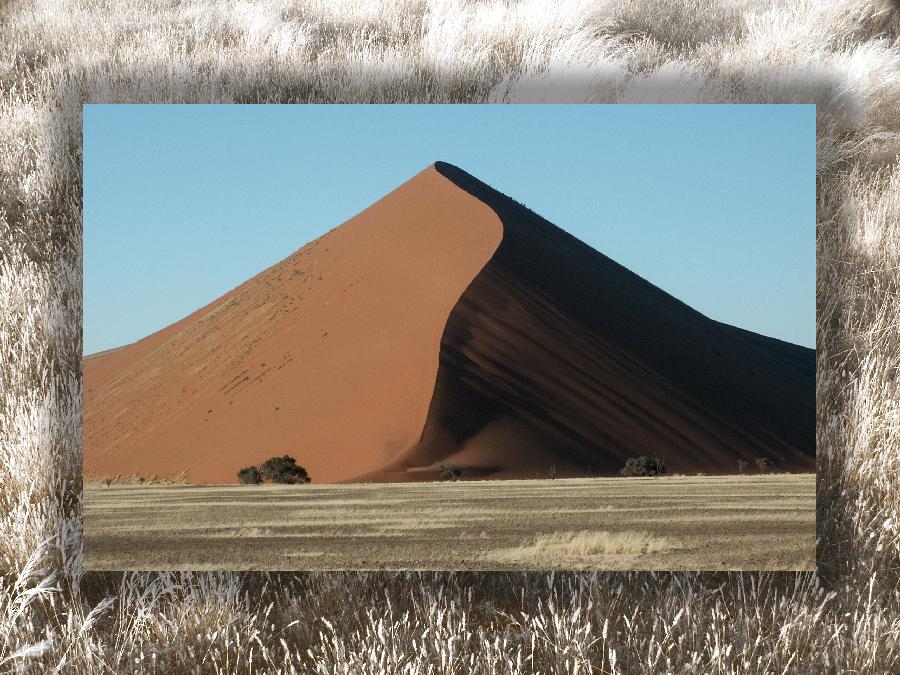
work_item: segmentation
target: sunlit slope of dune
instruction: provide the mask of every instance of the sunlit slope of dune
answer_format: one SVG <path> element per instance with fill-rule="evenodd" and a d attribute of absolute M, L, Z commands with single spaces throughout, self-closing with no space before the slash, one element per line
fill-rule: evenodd
<path fill-rule="evenodd" d="M 339 481 L 378 468 L 418 441 L 433 391 L 441 336 L 451 310 L 466 287 L 495 251 L 502 233 L 500 221 L 489 208 L 429 167 L 357 216 L 187 318 L 136 343 L 87 358 L 84 365 L 84 471 L 94 474 L 177 474 L 185 470 L 190 482 L 235 482 L 238 469 L 278 454 L 292 454 L 306 467 L 315 482 Z"/>
<path fill-rule="evenodd" d="M 503 222 L 503 240 L 491 260 L 473 281 L 451 313 L 442 341 L 435 393 L 420 442 L 384 470 L 365 479 L 404 480 L 432 474 L 423 470 L 447 458 L 462 467 L 463 475 L 505 478 L 616 472 L 630 455 L 656 454 L 665 458 L 669 472 L 736 473 L 738 460 L 770 459 L 779 470 L 813 470 L 815 466 L 815 351 L 713 321 L 456 167 L 438 162 L 438 171 L 491 207 Z"/>

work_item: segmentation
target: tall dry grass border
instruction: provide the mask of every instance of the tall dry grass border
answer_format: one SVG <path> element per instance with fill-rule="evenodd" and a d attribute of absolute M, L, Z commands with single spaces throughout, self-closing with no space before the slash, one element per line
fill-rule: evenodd
<path fill-rule="evenodd" d="M 370 2 L 311 0 L 120 2 L 105 0 L 13 0 L 0 8 L 0 585 L 0 672 L 328 672 L 877 672 L 898 671 L 900 536 L 898 449 L 900 445 L 900 273 L 900 49 L 896 1 L 730 0 L 521 1 L 405 0 Z M 307 102 L 316 101 L 813 102 L 817 104 L 817 297 L 818 573 L 670 574 L 83 574 L 81 540 L 81 104 L 87 102 Z"/>

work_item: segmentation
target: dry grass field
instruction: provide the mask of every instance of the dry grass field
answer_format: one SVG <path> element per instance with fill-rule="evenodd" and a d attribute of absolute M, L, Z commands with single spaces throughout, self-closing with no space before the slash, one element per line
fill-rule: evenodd
<path fill-rule="evenodd" d="M 808 473 L 755 476 L 567 479 L 302 486 L 137 486 L 87 487 L 85 491 L 85 565 L 90 570 L 344 570 L 352 569 L 487 570 L 810 570 L 815 568 L 815 476 Z"/>
<path fill-rule="evenodd" d="M 18 0 L 0 5 L 0 533 L 0 671 L 38 673 L 517 673 L 875 673 L 900 672 L 900 474 L 897 470 L 900 339 L 900 160 L 900 16 L 890 0 L 700 0 L 663 2 L 398 0 L 368 3 L 313 0 L 128 2 Z M 82 537 L 82 103 L 329 102 L 552 102 L 813 103 L 817 105 L 816 228 L 817 278 L 817 572 L 792 573 L 343 573 L 84 573 Z"/>

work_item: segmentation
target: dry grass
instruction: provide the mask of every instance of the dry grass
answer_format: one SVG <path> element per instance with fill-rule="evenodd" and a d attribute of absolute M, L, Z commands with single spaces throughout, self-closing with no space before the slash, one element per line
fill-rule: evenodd
<path fill-rule="evenodd" d="M 152 473 L 145 476 L 136 473 L 128 475 L 118 474 L 97 474 L 85 471 L 83 478 L 84 485 L 112 487 L 114 485 L 188 485 L 187 475 L 184 471 L 174 475 L 159 475 Z"/>
<path fill-rule="evenodd" d="M 541 2 L 414 0 L 376 3 L 275 0 L 251 3 L 236 0 L 108 3 L 103 0 L 15 1 L 0 8 L 0 577 L 0 669 L 40 672 L 385 672 L 884 672 L 899 671 L 900 473 L 895 470 L 899 446 L 900 278 L 900 118 L 896 104 L 900 88 L 896 3 L 874 1 L 698 2 L 690 14 L 674 3 Z M 81 102 L 147 102 L 464 101 L 553 101 L 813 102 L 817 104 L 817 300 L 818 574 L 424 575 L 313 574 L 290 577 L 228 574 L 84 575 L 81 557 Z"/>
<path fill-rule="evenodd" d="M 561 532 L 538 536 L 532 544 L 502 551 L 496 554 L 498 559 L 517 561 L 527 561 L 538 567 L 550 562 L 555 563 L 561 559 L 575 559 L 592 558 L 598 556 L 615 556 L 626 555 L 633 556 L 664 551 L 677 547 L 677 543 L 662 537 L 655 537 L 644 531 L 622 532 L 596 531 L 579 531 L 577 532 Z"/>
<path fill-rule="evenodd" d="M 745 477 L 722 476 L 702 478 L 596 478 L 347 485 L 166 487 L 90 486 L 85 488 L 84 555 L 89 570 L 169 570 L 180 569 L 279 570 L 636 570 L 813 570 L 815 561 L 815 476 L 809 473 Z M 608 556 L 597 550 L 578 555 L 574 546 L 605 543 L 614 548 L 619 544 L 648 545 L 639 557 L 634 551 Z M 294 551 L 319 551 L 316 561 L 298 560 L 289 554 Z M 573 539 L 553 537 L 561 530 L 584 531 Z M 663 550 L 649 545 L 654 542 L 673 544 Z"/>

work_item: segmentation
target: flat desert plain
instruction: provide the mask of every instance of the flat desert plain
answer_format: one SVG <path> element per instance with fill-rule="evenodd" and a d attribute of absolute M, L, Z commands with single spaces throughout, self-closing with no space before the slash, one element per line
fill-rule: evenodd
<path fill-rule="evenodd" d="M 815 474 L 776 474 L 752 476 L 560 479 L 410 483 L 264 486 L 85 486 L 85 565 L 90 570 L 757 570 L 810 570 L 815 568 Z"/>

